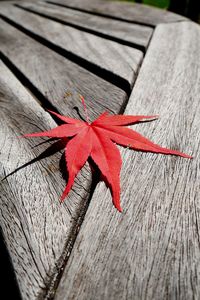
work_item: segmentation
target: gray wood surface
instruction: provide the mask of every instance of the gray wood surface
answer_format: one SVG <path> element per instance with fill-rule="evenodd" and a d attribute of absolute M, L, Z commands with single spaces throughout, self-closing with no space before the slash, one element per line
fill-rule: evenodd
<path fill-rule="evenodd" d="M 200 27 L 196 24 L 188 22 L 182 22 L 175 24 L 162 24 L 157 27 L 133 90 L 130 100 L 124 114 L 160 114 L 160 119 L 151 123 L 141 124 L 132 127 L 155 142 L 173 149 L 178 149 L 194 156 L 192 160 L 176 157 L 137 152 L 126 149 L 121 150 L 123 165 L 121 176 L 121 198 L 123 213 L 121 214 L 113 207 L 110 193 L 103 183 L 100 183 L 93 196 L 56 294 L 55 300 L 72 299 L 80 299 L 84 300 L 101 299 L 172 299 L 189 300 L 200 298 L 200 252 L 199 235 L 200 213 L 200 187 L 199 183 L 200 171 L 199 166 L 200 106 L 199 102 L 200 88 Z"/>
<path fill-rule="evenodd" d="M 92 63 L 121 77 L 126 80 L 132 85 L 135 79 L 135 75 L 143 57 L 141 51 L 107 40 L 89 33 L 83 32 L 77 29 L 69 27 L 54 21 L 46 19 L 6 3 L 7 4 L 1 7 L 1 14 L 2 14 L 23 27 L 52 43 L 84 59 L 88 62 Z"/>
<path fill-rule="evenodd" d="M 114 112 L 118 112 L 127 99 L 127 94 L 121 89 L 101 78 L 84 69 L 77 64 L 56 53 L 13 27 L 0 19 L 0 24 L 1 28 L 0 35 L 1 42 L 0 49 L 4 54 L 29 80 L 48 100 L 59 111 L 63 114 L 72 115 L 78 117 L 76 112 L 73 108 L 74 106 L 79 107 L 80 113 L 84 116 L 82 105 L 78 95 L 80 92 L 86 99 L 91 119 L 97 117 L 101 111 L 108 109 Z M 66 97 L 66 93 L 70 92 L 71 94 Z"/>
<path fill-rule="evenodd" d="M 11 256 L 21 293 L 24 299 L 34 299 L 43 298 L 48 292 L 49 286 L 53 287 L 64 261 L 76 235 L 80 220 L 86 205 L 91 182 L 91 176 L 86 167 L 77 180 L 72 193 L 63 206 L 59 205 L 59 199 L 66 183 L 67 178 L 63 179 L 59 164 L 61 152 L 54 156 L 27 166 L 1 182 L 1 203 L 0 207 L 1 219 L 1 225 L 9 252 Z M 117 113 L 128 97 L 123 90 L 95 75 L 41 44 L 6 22 L 1 20 L 0 24 L 1 28 L 0 35 L 1 44 L 0 48 L 5 57 L 29 79 L 28 89 L 32 83 L 46 98 L 47 102 L 41 104 L 45 106 L 51 104 L 60 112 L 67 115 L 79 117 L 73 107 L 78 106 L 83 117 L 84 115 L 78 93 L 79 92 L 85 96 L 91 118 L 96 117 L 104 108 Z M 1 65 L 1 137 L 1 178 L 25 163 L 36 157 L 46 148 L 47 144 L 33 148 L 41 139 L 18 140 L 15 135 L 48 129 L 48 127 L 54 127 L 55 123 L 36 101 L 41 101 L 28 93 L 13 75 L 5 66 Z M 26 84 L 22 75 L 17 76 Z"/>
<path fill-rule="evenodd" d="M 130 3 L 117 1 L 99 0 L 49 0 L 46 2 L 51 3 L 60 4 L 70 8 L 87 12 L 91 12 L 93 14 L 101 15 L 129 22 L 137 23 L 145 25 L 154 26 L 160 23 L 167 23 L 185 20 L 187 19 L 184 17 L 165 10 L 154 8 L 156 7 L 142 5 L 135 3 Z"/>
<path fill-rule="evenodd" d="M 63 179 L 60 163 L 62 154 L 57 147 L 45 153 L 43 159 L 39 159 L 41 154 L 56 142 L 49 142 L 36 146 L 47 139 L 43 138 L 31 139 L 17 138 L 22 134 L 39 131 L 47 130 L 57 125 L 46 111 L 39 105 L 35 99 L 21 84 L 6 66 L 0 61 L 0 185 L 0 224 L 13 265 L 20 291 L 23 299 L 43 299 L 51 282 L 61 267 L 65 258 L 76 227 L 76 223 L 86 205 L 90 190 L 91 176 L 86 167 L 77 179 L 72 191 L 64 204 L 60 204 L 60 198 L 66 184 L 66 177 Z M 16 170 L 16 172 L 2 181 L 4 177 Z M 28 163 L 29 164 L 18 170 L 16 169 Z M 38 160 L 33 163 L 34 158 Z M 63 173 L 65 167 L 63 162 Z"/>
<path fill-rule="evenodd" d="M 63 21 L 70 25 L 81 28 L 81 30 L 88 30 L 93 33 L 98 35 L 99 34 L 109 39 L 116 40 L 120 43 L 124 43 L 131 46 L 136 46 L 139 48 L 146 48 L 149 42 L 153 30 L 149 27 L 140 25 L 127 23 L 116 20 L 109 19 L 104 17 L 94 15 L 58 6 L 52 5 L 48 3 L 43 2 L 29 3 L 21 3 L 19 6 L 25 8 L 46 16 L 49 18 L 55 18 L 59 21 Z"/>

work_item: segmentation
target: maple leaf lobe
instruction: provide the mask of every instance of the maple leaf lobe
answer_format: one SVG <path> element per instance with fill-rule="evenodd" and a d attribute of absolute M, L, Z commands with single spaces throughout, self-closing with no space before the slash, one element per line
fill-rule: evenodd
<path fill-rule="evenodd" d="M 54 137 L 66 139 L 65 153 L 66 166 L 68 171 L 68 181 L 65 189 L 61 197 L 61 201 L 64 201 L 70 190 L 78 173 L 85 164 L 90 156 L 96 165 L 97 165 L 103 176 L 102 177 L 111 191 L 114 206 L 121 212 L 122 210 L 120 204 L 120 174 L 122 161 L 119 150 L 114 143 L 137 150 L 144 151 L 181 156 L 185 158 L 192 158 L 192 157 L 184 153 L 166 148 L 164 148 L 152 142 L 135 131 L 129 128 L 123 126 L 133 124 L 147 120 L 152 120 L 158 117 L 157 115 L 151 116 L 137 115 L 139 116 L 111 115 L 107 112 L 102 113 L 98 118 L 91 123 L 89 121 L 88 114 L 86 122 L 61 115 L 52 111 L 48 111 L 64 122 L 65 124 L 44 132 L 26 134 L 22 137 L 42 137 L 40 136 Z M 86 114 L 88 113 L 83 98 L 81 98 Z"/>

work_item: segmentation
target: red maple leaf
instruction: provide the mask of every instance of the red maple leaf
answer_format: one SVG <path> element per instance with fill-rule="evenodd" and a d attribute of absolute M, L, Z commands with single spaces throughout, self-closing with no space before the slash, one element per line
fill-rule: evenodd
<path fill-rule="evenodd" d="M 66 143 L 65 152 L 65 157 L 69 176 L 66 187 L 61 197 L 62 202 L 68 194 L 80 169 L 84 166 L 84 165 L 90 156 L 102 173 L 102 177 L 106 184 L 110 187 L 112 194 L 114 206 L 121 212 L 120 199 L 120 173 L 122 161 L 121 160 L 120 153 L 115 143 L 127 147 L 137 150 L 166 154 L 177 155 L 186 158 L 193 158 L 188 155 L 175 150 L 164 148 L 152 142 L 138 133 L 128 128 L 123 127 L 123 125 L 128 125 L 143 121 L 146 119 L 154 119 L 158 116 L 149 116 L 139 115 L 135 116 L 115 115 L 110 115 L 106 112 L 100 115 L 96 120 L 91 123 L 89 121 L 86 106 L 82 97 L 82 101 L 86 114 L 87 120 L 86 122 L 60 115 L 52 111 L 49 111 L 65 123 L 51 130 L 43 132 L 29 134 L 25 134 L 24 137 L 41 137 L 43 136 L 57 138 L 69 138 Z"/>

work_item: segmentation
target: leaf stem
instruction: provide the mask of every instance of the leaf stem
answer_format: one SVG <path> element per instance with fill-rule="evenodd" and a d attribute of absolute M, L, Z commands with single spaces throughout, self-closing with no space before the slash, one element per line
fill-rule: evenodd
<path fill-rule="evenodd" d="M 84 97 L 81 95 L 79 95 L 82 102 L 86 117 L 87 123 L 90 124 L 90 120 L 89 119 L 87 107 L 85 103 Z"/>

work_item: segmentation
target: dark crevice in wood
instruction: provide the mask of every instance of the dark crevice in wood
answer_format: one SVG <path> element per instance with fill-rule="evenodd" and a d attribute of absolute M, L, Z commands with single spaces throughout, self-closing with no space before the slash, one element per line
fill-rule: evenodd
<path fill-rule="evenodd" d="M 145 51 L 143 58 L 138 66 L 137 70 L 138 71 L 134 73 L 134 80 L 132 86 L 131 91 L 131 93 L 134 88 L 135 83 L 137 79 L 139 72 L 145 58 L 146 53 Z M 124 112 L 127 106 L 129 101 L 130 95 L 129 96 L 128 95 L 121 106 L 119 113 L 120 114 L 124 114 Z M 153 31 L 149 39 L 148 43 L 146 47 L 146 51 L 147 51 L 152 39 L 154 32 L 155 31 Z"/>
<path fill-rule="evenodd" d="M 143 26 L 147 26 L 151 28 L 155 28 L 155 25 L 150 24 L 148 23 L 136 21 L 129 20 L 119 17 L 109 15 L 99 12 L 93 11 L 89 11 L 85 9 L 81 8 L 73 7 L 69 5 L 65 4 L 58 3 L 51 1 L 44 1 L 47 3 L 58 6 L 63 7 L 74 10 L 89 14 L 106 18 L 114 20 L 116 20 L 128 23 L 135 24 Z"/>
<path fill-rule="evenodd" d="M 32 9 L 23 7 L 18 4 L 13 5 L 28 12 L 30 12 L 45 18 L 48 19 L 52 20 L 61 24 L 86 32 L 105 39 L 113 41 L 126 46 L 132 47 L 141 51 L 144 53 L 145 53 L 145 46 L 140 45 L 135 43 L 124 40 L 120 38 L 115 37 L 101 32 L 88 28 L 66 21 L 60 19 L 55 17 L 50 16 L 40 12 L 35 11 Z"/>
<path fill-rule="evenodd" d="M 8 57 L 6 57 L 0 50 L 0 58 L 3 62 L 15 76 L 21 83 L 30 93 L 34 95 L 34 96 L 37 100 L 35 101 L 39 102 L 42 107 L 46 110 L 48 110 L 48 109 L 56 112 L 59 113 L 59 112 L 56 107 L 52 105 L 46 97 L 38 90 L 24 74 L 10 61 Z M 51 116 L 55 121 L 57 124 L 61 124 L 61 121 L 55 116 L 51 114 Z"/>
<path fill-rule="evenodd" d="M 85 69 L 95 75 L 101 78 L 123 90 L 127 95 L 128 96 L 130 96 L 131 90 L 131 88 L 129 82 L 125 79 L 120 76 L 113 73 L 112 72 L 100 67 L 81 57 L 73 53 L 62 48 L 40 36 L 27 29 L 8 18 L 0 14 L 0 17 L 5 21 L 19 30 L 35 40 L 45 46 L 64 57 L 74 63 Z"/>
<path fill-rule="evenodd" d="M 152 33 L 148 41 L 147 46 L 146 46 L 146 52 L 148 49 L 154 34 L 154 31 Z M 141 62 L 141 66 L 145 57 L 145 55 L 144 55 L 142 62 Z M 139 73 L 139 70 L 138 70 Z M 157 25 L 158 26 L 158 25 Z M 155 28 L 156 29 L 156 28 Z M 146 54 L 146 53 L 145 54 Z"/>
<path fill-rule="evenodd" d="M 128 104 L 129 100 L 131 94 L 130 92 L 130 95 L 127 95 L 122 104 L 119 111 L 119 114 L 124 114 L 124 112 Z M 144 59 L 145 55 L 144 56 L 139 65 L 138 64 L 137 72 L 134 73 L 134 79 L 132 85 L 131 92 L 132 92 L 133 89 L 139 73 L 140 69 Z M 148 47 L 147 48 L 148 50 Z"/>
<path fill-rule="evenodd" d="M 53 278 L 49 289 L 45 298 L 47 300 L 53 300 L 55 296 L 58 287 L 63 274 L 65 268 L 67 264 L 75 243 L 80 229 L 83 222 L 89 206 L 91 200 L 95 191 L 96 187 L 100 180 L 100 173 L 97 167 L 94 165 L 95 172 L 94 172 L 91 189 L 90 196 L 86 203 L 83 204 L 81 210 L 80 208 L 80 212 L 81 212 L 77 221 L 75 221 L 70 237 L 67 242 L 66 245 L 64 252 L 62 256 L 62 260 L 60 262 L 59 271 L 55 274 Z M 129 100 L 129 96 L 127 96 L 119 112 L 119 114 L 123 114 L 127 106 Z M 131 91 L 133 90 L 139 71 L 144 59 L 144 56 L 141 64 L 138 68 L 137 72 L 134 76 L 135 79 Z M 147 47 L 147 50 L 150 44 L 153 34 L 152 34 Z"/>
<path fill-rule="evenodd" d="M 53 299 L 55 294 L 64 270 L 69 258 L 80 229 L 84 219 L 91 199 L 92 199 L 96 186 L 100 179 L 99 172 L 95 166 L 92 168 L 96 170 L 93 173 L 93 178 L 91 184 L 90 194 L 89 198 L 81 203 L 80 207 L 80 211 L 77 218 L 73 220 L 73 223 L 70 235 L 65 245 L 62 255 L 59 260 L 56 264 L 54 273 L 46 285 L 46 291 L 42 291 L 41 298 L 51 300 L 49 299 Z M 3 62 L 10 70 L 23 85 L 25 87 L 35 96 L 45 109 L 47 108 L 52 110 L 57 111 L 57 109 L 51 105 L 51 104 L 43 95 L 15 65 L 0 51 L 0 58 Z M 52 155 L 55 149 L 55 145 L 52 145 L 46 150 L 38 157 L 27 163 L 23 165 L 11 173 L 7 175 L 4 179 L 21 169 L 47 156 Z M 54 118 L 57 123 L 61 123 L 58 119 Z M 128 97 L 126 97 L 126 104 L 128 100 Z M 55 151 L 59 151 L 58 147 Z M 44 293 L 46 295 L 44 298 Z"/>
<path fill-rule="evenodd" d="M 67 264 L 75 243 L 82 224 L 86 215 L 87 210 L 95 190 L 100 178 L 98 170 L 97 169 L 92 179 L 90 194 L 89 198 L 81 203 L 78 217 L 75 219 L 73 221 L 71 232 L 67 241 L 64 248 L 62 255 L 56 265 L 54 274 L 52 275 L 44 298 L 50 300 L 54 299 L 55 294 L 63 274 L 63 272 Z M 122 79 L 118 76 L 113 75 L 111 72 L 104 70 L 69 52 L 57 46 L 26 29 L 7 18 L 2 16 L 2 19 L 34 39 L 38 41 L 44 45 L 60 54 L 68 59 L 75 60 L 74 62 L 84 67 L 87 66 L 89 71 L 95 74 L 92 70 L 94 69 L 97 74 L 95 75 L 99 76 L 99 73 L 105 77 L 100 77 L 106 80 L 106 76 L 108 76 L 108 81 L 121 88 L 126 91 L 127 95 L 123 105 L 120 110 L 120 114 L 123 113 L 127 105 L 131 91 L 132 90 L 130 86 L 127 81 L 123 79 L 123 81 L 119 84 Z M 7 66 L 19 80 L 40 102 L 45 109 L 47 108 L 52 110 L 58 112 L 57 110 L 44 96 L 30 81 L 4 54 L 0 52 L 0 57 Z M 125 84 L 125 88 L 118 85 Z M 59 123 L 57 119 L 56 118 L 56 122 Z M 136 74 L 135 78 L 136 80 L 137 76 Z M 138 75 L 139 68 L 137 73 Z"/>
<path fill-rule="evenodd" d="M 56 292 L 64 271 L 69 259 L 75 243 L 82 224 L 86 215 L 87 210 L 89 206 L 91 200 L 95 191 L 96 187 L 100 180 L 100 173 L 99 171 L 90 158 L 89 157 L 89 162 L 92 166 L 93 170 L 93 177 L 90 189 L 90 195 L 87 200 L 88 201 L 82 202 L 80 208 L 78 218 L 74 219 L 72 227 L 71 232 L 67 241 L 64 248 L 64 251 L 58 262 L 57 262 L 55 274 L 52 277 L 51 284 L 50 282 L 49 288 L 45 296 L 45 300 L 53 300 L 55 296 Z"/>
<path fill-rule="evenodd" d="M 134 80 L 133 85 L 131 91 L 131 93 L 134 88 L 135 83 L 137 79 L 139 72 L 145 58 L 145 56 L 146 52 L 145 52 L 142 60 L 140 64 L 141 65 L 138 65 L 137 71 L 134 75 Z M 123 104 L 120 109 L 119 114 L 124 114 L 124 112 L 128 104 L 130 96 L 126 97 L 126 98 Z M 154 32 L 155 31 L 153 31 L 149 39 L 148 43 L 146 47 L 146 51 L 147 51 L 152 39 Z"/>
<path fill-rule="evenodd" d="M 100 173 L 96 165 L 94 165 L 91 160 L 91 164 L 92 164 L 95 171 L 94 173 L 93 171 L 93 178 L 91 188 L 90 195 L 86 202 L 83 203 L 80 209 L 80 213 L 78 219 L 74 220 L 74 224 L 73 224 L 71 233 L 65 247 L 64 246 L 64 251 L 61 258 L 57 265 L 57 271 L 52 278 L 49 288 L 45 297 L 45 300 L 54 300 L 56 292 L 62 277 L 64 271 L 69 259 L 80 230 L 82 224 L 86 215 L 90 202 L 96 189 L 97 185 L 100 181 Z M 119 112 L 119 114 L 123 114 L 127 106 L 129 100 L 129 96 L 127 96 Z M 144 59 L 144 56 L 142 62 L 141 60 L 141 65 L 139 66 L 136 74 L 134 74 L 134 80 L 133 85 L 131 89 L 131 91 L 133 90 L 135 82 L 139 73 L 139 71 Z M 153 34 L 152 34 L 147 47 L 147 50 L 150 44 Z"/>
<path fill-rule="evenodd" d="M 100 181 L 100 173 L 96 165 L 91 161 L 90 162 L 92 166 L 95 171 L 94 173 L 93 171 L 93 178 L 90 193 L 90 195 L 86 202 L 83 203 L 80 209 L 80 213 L 78 219 L 74 220 L 74 224 L 73 224 L 71 233 L 65 247 L 64 246 L 64 251 L 61 258 L 57 265 L 57 271 L 52 278 L 49 288 L 45 297 L 45 300 L 54 300 L 56 292 L 62 277 L 64 271 L 69 259 L 80 230 L 82 224 L 86 215 L 90 202 L 96 189 L 97 185 Z M 123 114 L 127 106 L 129 100 L 129 96 L 127 96 L 119 112 L 119 114 Z M 134 74 L 135 78 L 131 91 L 133 90 L 135 82 L 139 73 L 140 68 L 143 62 L 143 60 L 142 60 L 140 65 L 136 74 Z M 149 47 L 153 34 L 152 35 L 148 44 L 147 48 Z"/>
<path fill-rule="evenodd" d="M 6 294 L 6 299 L 11 299 L 20 300 L 22 299 L 20 293 L 15 274 L 9 253 L 6 246 L 1 227 L 0 229 L 0 262 L 1 266 L 0 273 L 0 283 L 2 298 L 4 294 L 5 296 Z M 8 284 L 10 288 L 6 288 L 8 287 Z"/>

